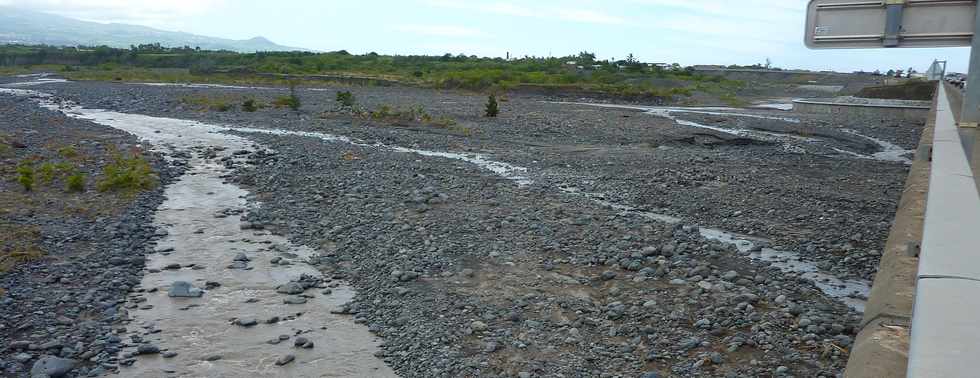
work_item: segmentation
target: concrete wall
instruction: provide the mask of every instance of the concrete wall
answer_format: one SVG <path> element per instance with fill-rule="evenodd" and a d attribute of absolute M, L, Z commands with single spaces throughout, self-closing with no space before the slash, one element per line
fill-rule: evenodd
<path fill-rule="evenodd" d="M 922 238 L 931 170 L 931 154 L 935 125 L 936 104 L 934 99 L 933 109 L 927 111 L 928 119 L 919 144 L 880 263 L 872 288 L 859 332 L 855 339 L 844 375 L 847 378 L 905 377 L 908 367 L 911 322 L 919 260 L 918 252 Z"/>
<path fill-rule="evenodd" d="M 803 113 L 820 114 L 827 114 L 831 115 L 835 118 L 851 118 L 855 117 L 866 118 L 899 119 L 904 120 L 925 122 L 929 115 L 929 108 L 889 106 L 877 106 L 850 104 L 838 104 L 827 102 L 814 102 L 803 100 L 798 100 L 794 102 L 794 111 Z"/>

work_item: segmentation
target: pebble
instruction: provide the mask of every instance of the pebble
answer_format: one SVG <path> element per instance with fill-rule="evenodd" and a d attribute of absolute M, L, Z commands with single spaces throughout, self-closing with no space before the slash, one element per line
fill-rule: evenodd
<path fill-rule="evenodd" d="M 293 355 L 289 354 L 279 357 L 275 362 L 277 366 L 283 366 L 288 364 L 294 361 L 296 357 Z"/>

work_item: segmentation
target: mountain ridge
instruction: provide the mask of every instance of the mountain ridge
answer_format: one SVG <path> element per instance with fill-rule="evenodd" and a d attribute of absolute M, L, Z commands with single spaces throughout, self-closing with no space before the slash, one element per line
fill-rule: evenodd
<path fill-rule="evenodd" d="M 19 8 L 0 6 L 0 44 L 15 44 L 69 46 L 85 45 L 90 46 L 106 45 L 111 47 L 124 48 L 134 45 L 158 43 L 166 47 L 180 47 L 187 46 L 210 50 L 228 50 L 246 53 L 260 51 L 310 51 L 305 49 L 277 44 L 262 36 L 241 40 L 206 36 L 183 32 L 162 30 L 144 26 L 119 23 L 101 23 L 79 20 L 47 13 L 24 10 Z"/>

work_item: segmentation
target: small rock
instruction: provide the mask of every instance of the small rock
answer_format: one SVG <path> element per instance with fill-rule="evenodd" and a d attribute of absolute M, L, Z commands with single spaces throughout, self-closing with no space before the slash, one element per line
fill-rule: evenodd
<path fill-rule="evenodd" d="M 296 282 L 290 282 L 280 286 L 276 289 L 277 293 L 283 294 L 294 295 L 303 293 L 305 290 L 302 285 Z"/>
<path fill-rule="evenodd" d="M 303 304 L 307 303 L 307 299 L 303 297 L 295 296 L 290 296 L 283 300 L 284 305 L 285 304 Z"/>
<path fill-rule="evenodd" d="M 486 323 L 479 321 L 473 321 L 470 326 L 472 330 L 479 332 L 485 331 L 488 329 L 488 325 Z"/>
<path fill-rule="evenodd" d="M 168 297 L 200 297 L 203 295 L 203 291 L 199 288 L 195 288 L 189 283 L 185 281 L 175 281 L 168 292 Z"/>
<path fill-rule="evenodd" d="M 211 362 L 216 361 L 222 359 L 222 356 L 220 355 L 214 354 L 216 355 L 209 355 L 202 358 L 203 361 L 207 361 Z"/>
<path fill-rule="evenodd" d="M 294 346 L 296 347 L 300 347 L 306 349 L 310 349 L 314 347 L 314 343 L 310 340 L 304 337 L 297 337 L 294 341 Z"/>
<path fill-rule="evenodd" d="M 296 356 L 289 354 L 279 357 L 275 363 L 278 366 L 283 366 L 288 364 L 294 361 Z"/>

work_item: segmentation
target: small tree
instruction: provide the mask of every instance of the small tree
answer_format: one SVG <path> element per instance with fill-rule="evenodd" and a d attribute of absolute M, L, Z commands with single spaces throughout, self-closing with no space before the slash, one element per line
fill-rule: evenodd
<path fill-rule="evenodd" d="M 296 83 L 291 81 L 289 88 L 290 92 L 288 105 L 291 109 L 295 111 L 299 110 L 301 103 L 299 98 L 296 92 Z"/>
<path fill-rule="evenodd" d="M 35 174 L 33 166 L 27 162 L 22 162 L 17 168 L 18 177 L 17 181 L 22 185 L 25 191 L 31 191 L 34 187 L 34 182 Z"/>
<path fill-rule="evenodd" d="M 485 117 L 495 117 L 499 114 L 499 110 L 495 95 L 490 93 L 486 106 L 485 111 Z"/>
<path fill-rule="evenodd" d="M 249 98 L 244 101 L 242 105 L 242 109 L 247 112 L 254 112 L 258 110 L 258 106 L 255 99 L 253 99 Z"/>
<path fill-rule="evenodd" d="M 278 97 L 273 101 L 273 105 L 277 108 L 284 107 L 288 107 L 294 111 L 298 111 L 301 106 L 301 102 L 296 92 L 296 86 L 295 82 L 289 82 L 289 89 L 290 93 L 289 96 L 282 96 Z"/>
<path fill-rule="evenodd" d="M 353 108 L 356 102 L 354 95 L 349 91 L 338 91 L 336 94 L 336 102 L 343 108 Z"/>

